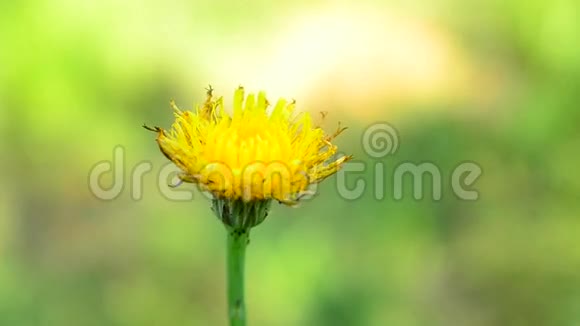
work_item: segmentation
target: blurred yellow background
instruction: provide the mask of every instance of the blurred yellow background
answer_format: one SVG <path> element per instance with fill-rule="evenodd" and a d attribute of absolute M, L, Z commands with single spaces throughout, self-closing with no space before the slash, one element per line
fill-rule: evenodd
<path fill-rule="evenodd" d="M 225 272 L 225 232 L 199 192 L 192 202 L 170 201 L 159 192 L 157 175 L 166 162 L 154 142 L 154 135 L 140 128 L 143 123 L 168 127 L 172 120 L 169 99 L 188 109 L 203 101 L 208 83 L 229 105 L 234 89 L 241 84 L 249 91 L 265 90 L 273 101 L 279 96 L 296 99 L 300 110 L 329 112 L 323 126 L 332 132 L 339 120 L 350 128 L 338 140 L 341 149 L 369 167 L 357 176 L 368 183 L 363 197 L 352 201 L 340 198 L 335 176 L 322 184 L 318 197 L 296 209 L 276 205 L 265 223 L 253 230 L 247 265 L 247 300 L 250 325 L 580 325 L 580 91 L 580 9 L 576 0 L 443 2 L 428 4 L 415 1 L 281 1 L 92 1 L 0 1 L 0 325 L 226 325 Z M 429 186 L 424 200 L 414 200 L 409 186 L 402 201 L 393 199 L 392 172 L 399 162 L 433 162 L 443 173 L 443 199 L 431 200 Z M 99 162 L 113 160 L 113 149 L 119 145 L 125 150 L 124 185 L 119 197 L 108 202 L 95 197 L 88 188 L 89 172 Z M 398 129 L 399 149 L 395 154 L 378 160 L 365 153 L 360 143 L 366 127 L 385 120 Z M 481 195 L 477 201 L 463 201 L 454 196 L 449 185 L 452 169 L 463 161 L 475 161 L 484 171 L 473 187 Z M 133 200 L 130 175 L 137 162 L 151 161 L 154 170 L 144 176 L 141 200 Z M 375 163 L 384 162 L 385 199 L 375 200 Z M 111 185 L 113 177 L 104 177 L 103 186 Z"/>

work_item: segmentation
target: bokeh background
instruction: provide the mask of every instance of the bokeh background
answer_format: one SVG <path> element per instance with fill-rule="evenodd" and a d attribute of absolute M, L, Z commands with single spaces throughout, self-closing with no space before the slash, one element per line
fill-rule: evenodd
<path fill-rule="evenodd" d="M 364 197 L 356 200 L 341 199 L 333 177 L 321 185 L 318 197 L 295 209 L 276 205 L 267 221 L 253 231 L 247 264 L 247 296 L 250 325 L 580 325 L 580 59 L 580 9 L 576 0 L 528 1 L 311 1 L 108 1 L 0 1 L 0 325 L 226 325 L 224 233 L 205 198 L 196 193 L 193 202 L 170 201 L 159 193 L 157 173 L 167 163 L 156 147 L 153 135 L 140 127 L 144 123 L 168 127 L 172 121 L 169 98 L 185 109 L 203 101 L 208 83 L 229 102 L 234 89 L 241 84 L 251 91 L 266 90 L 272 100 L 280 96 L 297 99 L 299 110 L 330 112 L 322 124 L 332 132 L 339 120 L 350 128 L 337 140 L 342 149 L 370 168 L 354 177 L 368 182 Z M 408 179 L 403 200 L 393 200 L 392 175 L 397 163 L 436 163 L 443 175 L 443 199 L 432 201 L 427 181 L 424 200 L 414 200 Z M 88 190 L 89 171 L 99 162 L 111 160 L 116 145 L 125 149 L 124 186 L 118 198 L 108 201 L 98 199 Z M 379 160 L 366 154 L 360 142 L 366 126 L 385 120 L 398 129 L 399 150 Z M 451 193 L 450 174 L 463 161 L 478 162 L 484 173 L 472 187 L 481 195 L 477 201 L 462 201 Z M 153 171 L 143 177 L 142 199 L 133 200 L 130 175 L 134 165 L 145 160 L 153 164 Z M 376 201 L 374 164 L 384 162 L 385 199 Z M 104 176 L 101 185 L 110 187 L 113 177 Z"/>

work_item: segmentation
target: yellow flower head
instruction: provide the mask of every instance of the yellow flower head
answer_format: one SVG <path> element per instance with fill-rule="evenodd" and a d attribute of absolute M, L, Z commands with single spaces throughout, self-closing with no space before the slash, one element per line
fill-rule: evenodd
<path fill-rule="evenodd" d="M 309 113 L 293 114 L 295 104 L 280 98 L 271 111 L 264 93 L 245 95 L 242 87 L 235 90 L 232 115 L 225 112 L 222 98 L 213 99 L 211 87 L 208 91 L 206 102 L 193 111 L 182 111 L 172 102 L 176 120 L 169 131 L 157 127 L 152 129 L 158 133 L 157 140 L 162 153 L 182 170 L 181 181 L 199 184 L 202 190 L 209 191 L 216 199 L 249 202 L 267 201 L 273 199 L 292 206 L 306 193 L 310 184 L 317 183 L 338 171 L 342 164 L 349 160 L 350 156 L 333 157 L 337 151 L 337 147 L 330 142 L 345 129 L 340 127 L 333 135 L 327 136 L 322 129 L 313 126 Z"/>

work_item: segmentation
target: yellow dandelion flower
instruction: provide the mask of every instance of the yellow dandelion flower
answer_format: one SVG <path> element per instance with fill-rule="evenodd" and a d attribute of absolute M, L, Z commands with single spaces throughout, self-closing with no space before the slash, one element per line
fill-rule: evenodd
<path fill-rule="evenodd" d="M 308 193 L 308 185 L 320 182 L 337 171 L 351 156 L 343 156 L 333 159 L 338 147 L 330 142 L 346 128 L 339 128 L 333 135 L 326 135 L 321 128 L 313 126 L 309 113 L 294 114 L 295 103 L 280 99 L 270 111 L 269 104 L 264 92 L 245 95 L 244 90 L 241 86 L 234 92 L 233 115 L 225 112 L 222 97 L 214 99 L 211 87 L 207 93 L 207 100 L 194 111 L 182 111 L 171 101 L 175 114 L 175 121 L 169 131 L 157 127 L 153 129 L 158 133 L 157 142 L 162 153 L 182 170 L 181 181 L 199 184 L 202 190 L 210 192 L 216 199 L 229 202 L 230 210 L 233 203 L 239 202 L 243 206 L 248 203 L 268 202 L 272 199 L 288 205 L 295 205 L 301 197 Z"/>

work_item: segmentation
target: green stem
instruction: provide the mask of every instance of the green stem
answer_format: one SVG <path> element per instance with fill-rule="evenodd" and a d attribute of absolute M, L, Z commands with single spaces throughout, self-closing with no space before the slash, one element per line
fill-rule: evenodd
<path fill-rule="evenodd" d="M 229 318 L 231 326 L 246 326 L 246 314 L 244 298 L 244 269 L 245 253 L 249 235 L 249 229 L 239 229 L 235 230 L 231 228 L 227 228 L 227 277 L 228 279 L 227 286 Z"/>

